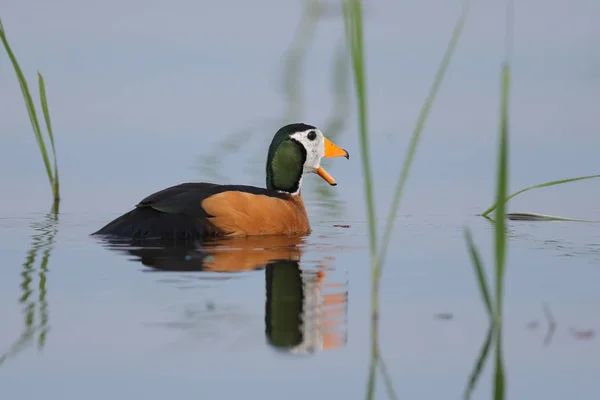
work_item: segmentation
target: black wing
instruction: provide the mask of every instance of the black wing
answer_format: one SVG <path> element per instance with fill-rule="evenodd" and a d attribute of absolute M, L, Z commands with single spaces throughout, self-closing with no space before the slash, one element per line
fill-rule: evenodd
<path fill-rule="evenodd" d="M 222 232 L 208 220 L 209 216 L 201 206 L 202 201 L 213 195 L 227 191 L 240 191 L 277 197 L 286 198 L 283 194 L 275 191 L 252 186 L 238 185 L 222 185 L 211 183 L 200 182 L 196 183 L 185 183 L 164 189 L 148 196 L 138 203 L 134 209 L 114 220 L 92 235 L 105 235 L 134 238 L 195 239 L 221 236 Z"/>

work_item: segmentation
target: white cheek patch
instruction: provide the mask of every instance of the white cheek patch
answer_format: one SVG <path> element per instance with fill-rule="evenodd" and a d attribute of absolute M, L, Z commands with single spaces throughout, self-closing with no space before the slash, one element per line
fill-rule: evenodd
<path fill-rule="evenodd" d="M 306 150 L 306 160 L 304 164 L 304 172 L 315 172 L 320 166 L 320 162 L 324 154 L 324 141 L 323 136 L 318 130 L 314 130 L 317 132 L 317 139 L 312 141 L 307 138 L 307 133 L 310 131 L 296 133 L 290 136 L 302 144 Z"/>
<path fill-rule="evenodd" d="M 319 149 L 318 143 L 310 143 L 314 145 L 308 148 L 307 149 L 307 159 L 305 163 L 305 167 L 310 167 L 317 168 L 319 165 L 320 158 L 318 149 Z"/>

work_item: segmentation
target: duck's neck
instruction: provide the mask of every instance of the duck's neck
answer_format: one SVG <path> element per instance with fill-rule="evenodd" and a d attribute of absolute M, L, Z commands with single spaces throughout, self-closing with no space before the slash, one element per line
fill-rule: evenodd
<path fill-rule="evenodd" d="M 294 179 L 291 179 L 287 181 L 283 181 L 283 182 L 272 179 L 271 180 L 267 179 L 267 183 L 266 185 L 267 189 L 274 190 L 280 192 L 289 194 L 293 196 L 300 196 L 303 177 L 301 173 L 300 176 Z"/>
<path fill-rule="evenodd" d="M 301 144 L 292 140 L 288 140 L 280 144 L 274 151 L 270 151 L 267 159 L 266 170 L 266 188 L 294 195 L 299 195 L 300 193 L 303 176 L 303 166 L 306 159 L 306 151 Z"/>

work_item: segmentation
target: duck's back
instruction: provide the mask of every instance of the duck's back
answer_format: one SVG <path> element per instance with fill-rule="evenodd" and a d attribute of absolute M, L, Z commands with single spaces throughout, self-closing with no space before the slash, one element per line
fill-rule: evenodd
<path fill-rule="evenodd" d="M 242 185 L 222 185 L 211 183 L 185 183 L 156 192 L 140 201 L 133 210 L 117 218 L 93 234 L 133 238 L 196 239 L 218 237 L 263 235 L 274 234 L 305 234 L 311 231 L 302 199 L 299 195 L 295 196 L 267 189 Z"/>

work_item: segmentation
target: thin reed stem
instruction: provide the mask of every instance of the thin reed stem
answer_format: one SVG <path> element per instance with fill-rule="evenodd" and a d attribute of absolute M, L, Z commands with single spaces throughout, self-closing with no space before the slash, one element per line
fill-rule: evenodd
<path fill-rule="evenodd" d="M 59 191 L 58 170 L 56 159 L 56 153 L 49 112 L 46 96 L 46 92 L 44 82 L 42 75 L 38 73 L 40 89 L 40 97 L 52 148 L 54 160 L 54 170 L 51 166 L 45 141 L 42 136 L 41 130 L 35 106 L 32 99 L 27 82 L 19 64 L 9 44 L 6 32 L 0 19 L 0 39 L 11 62 L 19 82 L 22 93 L 34 133 L 45 167 L 49 182 L 50 183 L 54 202 L 53 209 L 58 210 L 58 203 L 60 199 Z"/>

